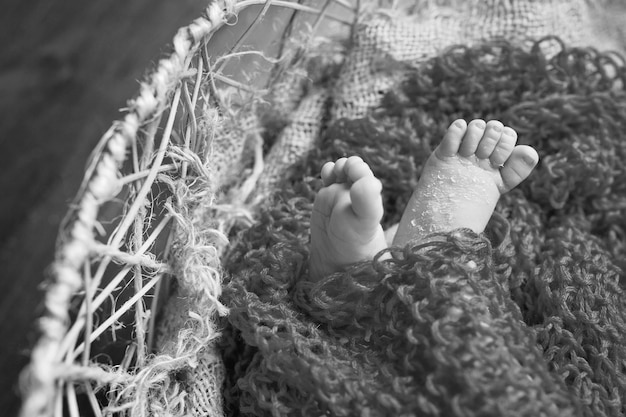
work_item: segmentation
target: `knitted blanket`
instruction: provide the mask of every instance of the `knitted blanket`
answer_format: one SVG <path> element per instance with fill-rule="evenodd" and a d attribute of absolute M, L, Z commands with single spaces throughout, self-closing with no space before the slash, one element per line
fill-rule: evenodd
<path fill-rule="evenodd" d="M 225 263 L 229 276 L 223 300 L 230 309 L 221 346 L 227 371 L 224 393 L 228 415 L 339 415 L 528 416 L 549 415 L 620 416 L 626 413 L 626 300 L 623 289 L 626 215 L 626 71 L 613 57 L 589 49 L 562 49 L 549 60 L 542 52 L 542 41 L 529 50 L 503 42 L 454 48 L 414 70 L 384 98 L 383 105 L 361 120 L 338 120 L 325 131 L 318 146 L 261 208 L 258 224 L 234 237 L 234 245 Z M 344 155 L 361 155 L 384 184 L 385 227 L 398 221 L 424 163 L 452 119 L 495 118 L 519 131 L 520 142 L 536 147 L 542 159 L 536 171 L 519 188 L 503 196 L 484 236 L 461 229 L 402 248 L 389 248 L 392 259 L 364 261 L 315 283 L 307 275 L 310 213 L 315 192 L 321 187 L 317 174 L 322 162 Z"/>

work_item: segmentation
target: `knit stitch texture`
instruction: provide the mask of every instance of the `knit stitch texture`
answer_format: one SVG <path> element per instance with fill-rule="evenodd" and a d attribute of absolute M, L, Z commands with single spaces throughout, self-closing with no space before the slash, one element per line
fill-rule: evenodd
<path fill-rule="evenodd" d="M 256 225 L 232 237 L 234 244 L 225 261 L 228 276 L 222 301 L 231 311 L 224 323 L 221 347 L 227 371 L 224 395 L 228 415 L 279 416 L 355 416 L 623 416 L 626 412 L 626 299 L 624 292 L 626 201 L 626 71 L 619 57 L 589 49 L 569 49 L 557 39 L 545 39 L 526 49 L 503 42 L 453 48 L 413 70 L 365 119 L 336 121 L 321 135 L 318 146 L 261 207 Z M 392 259 L 361 262 L 315 283 L 308 278 L 309 223 L 313 199 L 322 184 L 317 175 L 323 162 L 345 155 L 361 155 L 384 184 L 385 227 L 398 221 L 425 162 L 452 119 L 499 119 L 519 132 L 519 143 L 535 146 L 542 159 L 537 169 L 521 186 L 502 197 L 484 236 L 462 229 L 400 248 L 389 248 Z M 548 59 L 541 50 L 556 43 L 562 51 Z"/>

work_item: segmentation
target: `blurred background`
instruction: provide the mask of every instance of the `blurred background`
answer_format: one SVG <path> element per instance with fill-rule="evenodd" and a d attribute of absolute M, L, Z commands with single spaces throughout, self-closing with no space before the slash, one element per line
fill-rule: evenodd
<path fill-rule="evenodd" d="M 168 53 L 170 43 L 178 28 L 189 23 L 203 12 L 207 0 L 118 0 L 96 1 L 70 0 L 42 1 L 4 0 L 0 14 L 0 189 L 0 407 L 2 416 L 11 417 L 19 411 L 18 374 L 28 360 L 29 348 L 36 339 L 33 320 L 41 314 L 42 283 L 52 259 L 59 224 L 80 183 L 89 154 L 101 136 L 120 115 L 119 111 L 138 90 L 139 82 L 153 64 Z"/>

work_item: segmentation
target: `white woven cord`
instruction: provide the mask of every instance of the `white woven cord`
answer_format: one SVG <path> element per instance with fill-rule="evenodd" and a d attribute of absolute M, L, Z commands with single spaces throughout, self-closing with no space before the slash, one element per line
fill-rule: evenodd
<path fill-rule="evenodd" d="M 118 172 L 126 160 L 127 150 L 135 140 L 138 131 L 145 122 L 159 112 L 171 93 L 171 85 L 176 85 L 185 72 L 191 56 L 200 45 L 203 39 L 223 23 L 221 16 L 218 22 L 199 17 L 189 26 L 179 30 L 174 40 L 174 51 L 169 58 L 160 61 L 158 67 L 147 82 L 143 83 L 139 94 L 124 119 L 112 127 L 103 137 L 104 149 L 92 172 L 88 172 L 81 192 L 79 205 L 71 214 L 72 218 L 67 234 L 59 243 L 55 262 L 52 267 L 52 281 L 47 288 L 45 299 L 46 315 L 39 320 L 40 337 L 31 354 L 31 363 L 21 383 L 26 386 L 21 417 L 51 416 L 54 410 L 58 378 L 65 366 L 58 363 L 59 347 L 68 329 L 69 317 L 68 312 L 71 299 L 83 287 L 82 268 L 88 261 L 92 250 L 97 250 L 93 237 L 100 205 L 116 197 Z"/>

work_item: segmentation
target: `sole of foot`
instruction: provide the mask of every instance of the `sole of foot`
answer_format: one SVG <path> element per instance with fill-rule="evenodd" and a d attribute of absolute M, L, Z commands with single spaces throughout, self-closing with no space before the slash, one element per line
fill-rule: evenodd
<path fill-rule="evenodd" d="M 381 250 L 387 247 L 382 227 L 380 223 L 383 215 L 382 184 L 374 175 L 371 169 L 360 157 L 354 156 L 348 158 L 341 158 L 334 162 L 328 162 L 322 167 L 321 174 L 323 186 L 315 198 L 311 221 L 310 276 L 314 279 L 319 279 L 348 265 L 363 260 L 370 259 Z"/>
<path fill-rule="evenodd" d="M 393 245 L 404 245 L 410 242 L 421 239 L 432 233 L 448 231 L 459 228 L 469 228 L 478 233 L 483 232 L 494 210 L 500 196 L 514 188 L 529 176 L 539 161 L 539 156 L 533 147 L 522 145 L 516 145 L 517 135 L 513 129 L 505 126 L 499 121 L 494 120 L 487 122 L 477 119 L 467 123 L 460 118 L 451 124 L 440 143 L 426 163 L 415 190 L 398 226 L 398 230 L 393 239 Z"/>

